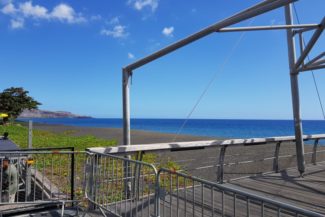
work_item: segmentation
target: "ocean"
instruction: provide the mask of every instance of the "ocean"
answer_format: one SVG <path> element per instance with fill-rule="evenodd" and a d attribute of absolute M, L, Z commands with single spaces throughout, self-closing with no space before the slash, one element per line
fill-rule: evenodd
<path fill-rule="evenodd" d="M 203 136 L 227 138 L 247 138 L 266 137 L 283 136 L 294 135 L 293 120 L 256 120 L 212 119 L 191 119 L 187 121 L 180 134 L 184 134 L 198 136 Z M 48 124 L 59 124 L 73 126 L 107 128 L 122 128 L 122 119 L 108 118 L 87 118 L 83 119 L 67 118 L 35 118 L 27 119 L 18 119 L 24 121 L 33 120 L 34 122 Z M 185 120 L 183 119 L 131 119 L 131 129 L 140 130 L 152 131 L 166 133 L 178 133 Z M 325 120 L 305 120 L 303 123 L 303 128 L 304 134 L 320 134 L 325 133 Z"/>

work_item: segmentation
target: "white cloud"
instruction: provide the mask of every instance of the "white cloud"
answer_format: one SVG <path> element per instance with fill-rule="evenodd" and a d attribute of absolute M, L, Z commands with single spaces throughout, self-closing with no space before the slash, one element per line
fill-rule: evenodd
<path fill-rule="evenodd" d="M 11 25 L 9 26 L 13 29 L 20 29 L 24 27 L 24 19 L 11 19 L 10 23 Z"/>
<path fill-rule="evenodd" d="M 5 5 L 1 10 L 1 12 L 8 15 L 9 14 L 13 14 L 17 12 L 17 10 L 13 4 L 11 3 L 9 3 Z"/>
<path fill-rule="evenodd" d="M 71 24 L 85 22 L 86 20 L 81 13 L 76 13 L 72 7 L 67 4 L 62 3 L 57 5 L 51 10 L 50 10 L 43 6 L 31 3 L 33 1 L 28 1 L 21 3 L 20 2 L 16 8 L 12 2 L 8 2 L 1 10 L 2 13 L 11 16 L 11 28 L 20 28 L 24 25 L 24 21 L 27 19 L 41 20 L 54 21 L 59 21 L 69 23 Z"/>
<path fill-rule="evenodd" d="M 163 34 L 168 37 L 172 37 L 173 36 L 174 28 L 173 26 L 169 27 L 165 27 L 162 31 L 162 35 Z"/>
<path fill-rule="evenodd" d="M 150 8 L 153 13 L 157 8 L 158 6 L 158 0 L 129 0 L 129 2 L 128 3 L 132 5 L 136 10 L 140 11 L 145 8 Z"/>
<path fill-rule="evenodd" d="M 126 31 L 126 27 L 121 25 L 117 25 L 113 27 L 114 28 L 110 30 L 108 29 L 102 29 L 101 32 L 102 35 L 110 36 L 114 38 L 124 38 L 128 36 L 128 33 Z"/>
<path fill-rule="evenodd" d="M 135 58 L 134 54 L 133 54 L 129 52 L 128 55 L 129 60 L 130 59 L 134 59 Z"/>
<path fill-rule="evenodd" d="M 52 19 L 56 19 L 61 21 L 65 21 L 69 23 L 79 23 L 84 22 L 86 21 L 84 17 L 83 18 L 80 14 L 76 14 L 76 13 L 72 7 L 66 4 L 62 3 L 54 7 L 54 8 L 50 15 L 50 16 Z"/>
<path fill-rule="evenodd" d="M 45 7 L 37 5 L 32 5 L 32 2 L 30 1 L 27 2 L 19 4 L 19 8 L 18 11 L 23 14 L 24 17 L 43 18 L 48 18 L 48 11 Z"/>

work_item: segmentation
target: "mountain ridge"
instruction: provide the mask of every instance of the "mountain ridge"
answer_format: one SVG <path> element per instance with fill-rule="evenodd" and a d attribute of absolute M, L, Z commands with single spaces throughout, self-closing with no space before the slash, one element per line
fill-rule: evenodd
<path fill-rule="evenodd" d="M 64 111 L 50 111 L 46 110 L 32 109 L 31 110 L 25 109 L 19 116 L 19 118 L 92 118 L 91 116 L 81 115 L 74 114 L 70 112 Z"/>

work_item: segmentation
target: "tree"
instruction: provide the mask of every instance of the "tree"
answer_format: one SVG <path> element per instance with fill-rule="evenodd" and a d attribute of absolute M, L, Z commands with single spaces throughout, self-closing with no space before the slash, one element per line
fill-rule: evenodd
<path fill-rule="evenodd" d="M 9 118 L 16 118 L 22 113 L 24 109 L 37 109 L 39 104 L 40 105 L 42 104 L 38 102 L 28 95 L 29 92 L 25 90 L 21 87 L 13 87 L 6 89 L 1 93 L 0 94 L 0 112 L 7 113 L 9 116 Z"/>

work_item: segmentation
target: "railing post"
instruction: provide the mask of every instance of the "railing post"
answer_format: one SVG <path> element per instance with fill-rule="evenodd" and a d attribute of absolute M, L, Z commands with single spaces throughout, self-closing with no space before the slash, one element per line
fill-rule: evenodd
<path fill-rule="evenodd" d="M 90 161 L 91 162 L 90 166 L 89 170 L 90 168 L 89 184 L 89 188 L 90 198 L 93 202 L 90 201 L 88 205 L 88 209 L 91 210 L 95 210 L 96 206 L 94 203 L 96 200 L 96 182 L 95 178 L 96 170 L 96 165 L 95 155 L 92 155 Z"/>
<path fill-rule="evenodd" d="M 31 164 L 30 166 L 28 162 L 26 162 L 26 167 L 25 165 L 26 171 L 26 190 L 25 201 L 29 201 L 31 196 Z M 29 120 L 28 135 L 28 148 L 31 149 L 32 149 L 32 144 L 33 128 L 33 124 L 32 120 Z M 27 159 L 31 159 L 32 157 L 32 155 L 28 155 Z"/>
<path fill-rule="evenodd" d="M 220 151 L 219 158 L 219 165 L 217 175 L 217 182 L 221 183 L 221 184 L 223 183 L 224 173 L 224 162 L 225 154 L 227 146 L 222 146 Z"/>
<path fill-rule="evenodd" d="M 281 142 L 277 142 L 274 155 L 273 168 L 273 169 L 277 174 L 279 171 L 279 154 Z"/>
<path fill-rule="evenodd" d="M 312 158 L 312 162 L 315 166 L 317 162 L 316 163 L 317 158 L 316 160 L 317 154 L 317 146 L 318 148 L 319 139 L 316 139 L 314 143 L 313 150 Z"/>
<path fill-rule="evenodd" d="M 71 200 L 74 200 L 74 185 L 75 169 L 75 158 L 74 153 L 75 155 L 74 150 L 75 150 L 74 147 L 71 147 L 71 151 L 73 152 L 71 155 L 71 174 L 70 172 L 71 176 Z"/>
<path fill-rule="evenodd" d="M 160 171 L 158 171 L 156 175 L 155 192 L 155 197 L 154 212 L 156 217 L 159 217 L 160 215 Z M 185 193 L 186 195 L 186 192 Z"/>
<path fill-rule="evenodd" d="M 131 137 L 130 130 L 131 132 L 130 123 L 130 78 L 132 75 L 132 71 L 126 70 L 128 69 L 123 69 L 122 72 L 123 73 L 122 78 L 122 84 L 123 104 L 123 145 L 131 145 Z M 132 186 L 131 182 L 129 179 L 132 173 L 130 170 L 128 161 L 124 161 L 124 173 L 125 181 L 124 186 L 125 184 L 125 190 L 127 198 L 129 198 L 131 194 L 131 190 Z M 130 159 L 131 159 L 131 155 L 126 155 L 125 158 Z"/>
<path fill-rule="evenodd" d="M 136 197 L 136 199 L 139 199 L 139 182 L 140 178 L 141 164 L 136 164 L 134 168 L 134 173 L 133 175 L 134 179 L 132 183 L 132 197 Z M 142 152 L 138 152 L 137 155 L 136 160 L 138 161 L 142 161 L 144 153 L 144 151 L 140 151 Z"/>

